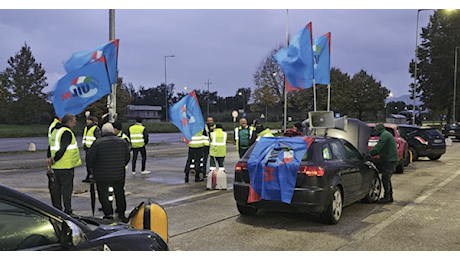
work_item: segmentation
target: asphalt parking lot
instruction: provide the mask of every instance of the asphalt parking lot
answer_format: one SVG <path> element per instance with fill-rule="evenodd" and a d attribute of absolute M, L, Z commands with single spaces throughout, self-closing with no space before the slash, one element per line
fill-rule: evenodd
<path fill-rule="evenodd" d="M 344 208 L 342 219 L 337 225 L 326 225 L 318 221 L 316 216 L 262 210 L 255 217 L 243 216 L 238 213 L 232 194 L 233 168 L 237 160 L 235 145 L 229 144 L 226 161 L 228 190 L 207 191 L 205 182 L 184 183 L 183 169 L 186 161 L 187 149 L 185 143 L 173 143 L 148 146 L 147 169 L 153 172 L 145 176 L 138 175 L 132 176 L 128 167 L 126 185 L 128 212 L 142 201 L 151 199 L 164 207 L 168 215 L 169 245 L 171 250 L 186 251 L 333 251 L 449 251 L 454 252 L 460 250 L 460 221 L 458 217 L 460 174 L 460 164 L 457 157 L 460 152 L 460 142 L 455 142 L 438 161 L 431 161 L 425 158 L 410 164 L 403 174 L 394 174 L 392 178 L 395 202 L 387 205 L 362 203 L 358 202 Z M 24 152 L 26 153 L 0 154 L 0 183 L 27 193 L 45 202 L 50 203 L 46 177 L 45 152 Z M 89 184 L 80 182 L 86 176 L 86 169 L 83 165 L 76 168 L 75 187 L 73 206 L 76 213 L 82 215 L 91 215 Z M 102 217 L 103 213 L 96 210 L 95 217 Z"/>

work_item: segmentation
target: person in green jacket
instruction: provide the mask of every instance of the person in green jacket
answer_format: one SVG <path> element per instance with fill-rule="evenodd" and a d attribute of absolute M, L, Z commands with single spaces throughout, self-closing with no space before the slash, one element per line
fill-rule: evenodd
<path fill-rule="evenodd" d="M 379 140 L 377 144 L 370 150 L 368 152 L 370 156 L 374 156 L 378 154 L 383 164 L 382 175 L 382 179 L 384 190 L 384 197 L 379 200 L 379 204 L 380 203 L 384 204 L 393 202 L 393 194 L 392 190 L 391 177 L 397 166 L 399 162 L 399 157 L 395 141 L 393 135 L 387 131 L 382 123 L 378 123 L 374 128 L 374 129 L 379 136 Z"/>

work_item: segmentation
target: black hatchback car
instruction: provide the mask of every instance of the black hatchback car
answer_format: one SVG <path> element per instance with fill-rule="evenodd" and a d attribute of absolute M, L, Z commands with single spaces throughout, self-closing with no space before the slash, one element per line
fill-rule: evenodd
<path fill-rule="evenodd" d="M 156 233 L 148 230 L 138 230 L 129 225 L 95 218 L 74 218 L 34 198 L 13 189 L 0 185 L 0 251 L 13 251 L 17 250 L 36 251 L 57 251 L 61 250 L 82 251 L 165 251 L 169 248 L 163 238 Z"/>
<path fill-rule="evenodd" d="M 450 124 L 447 124 L 442 127 L 442 133 L 445 138 L 451 138 L 455 140 L 460 140 L 460 124 L 458 123 L 454 123 Z"/>
<path fill-rule="evenodd" d="M 403 124 L 398 125 L 401 135 L 407 142 L 410 150 L 412 154 L 412 160 L 418 160 L 419 157 L 427 157 L 431 160 L 436 160 L 440 159 L 442 155 L 446 152 L 446 144 L 444 136 L 436 129 Z"/>
<path fill-rule="evenodd" d="M 257 143 L 252 146 L 239 161 L 235 167 L 234 196 L 239 212 L 244 215 L 255 215 L 259 209 L 265 209 L 283 211 L 319 214 L 322 221 L 331 224 L 339 223 L 342 213 L 342 207 L 360 200 L 370 203 L 374 203 L 379 199 L 382 188 L 377 168 L 373 163 L 364 158 L 362 154 L 349 142 L 343 139 L 332 137 L 317 136 L 315 137 L 288 137 L 292 138 L 311 138 L 311 143 L 301 161 L 297 174 L 294 192 L 290 204 L 279 201 L 269 200 L 261 200 L 256 202 L 248 203 L 248 198 L 250 191 L 250 174 L 248 170 L 248 161 Z"/>

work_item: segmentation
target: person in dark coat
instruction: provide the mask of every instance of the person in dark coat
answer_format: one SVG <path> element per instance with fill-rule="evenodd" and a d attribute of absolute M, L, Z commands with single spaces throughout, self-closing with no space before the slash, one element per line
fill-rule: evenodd
<path fill-rule="evenodd" d="M 113 219 L 113 211 L 112 202 L 113 200 L 112 191 L 116 199 L 116 208 L 115 213 L 117 213 L 119 219 L 126 223 L 129 220 L 125 217 L 126 205 L 126 201 L 124 188 L 125 184 L 125 167 L 130 159 L 130 153 L 127 142 L 115 135 L 113 127 L 111 123 L 105 123 L 102 128 L 102 137 L 97 139 L 93 144 L 89 150 L 86 157 L 86 163 L 93 173 L 93 177 L 96 182 L 98 195 L 104 214 L 104 219 Z"/>

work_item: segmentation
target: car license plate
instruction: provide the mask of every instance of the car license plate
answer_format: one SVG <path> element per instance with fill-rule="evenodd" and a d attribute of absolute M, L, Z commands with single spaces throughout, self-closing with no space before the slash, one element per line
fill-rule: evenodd
<path fill-rule="evenodd" d="M 450 133 L 455 133 L 455 131 L 454 130 L 450 130 Z"/>
<path fill-rule="evenodd" d="M 434 142 L 435 143 L 441 143 L 443 141 L 439 139 L 435 139 Z"/>
<path fill-rule="evenodd" d="M 378 141 L 374 140 L 369 140 L 368 145 L 368 146 L 372 146 L 372 147 L 376 145 Z"/>
<path fill-rule="evenodd" d="M 454 139 L 456 139 L 456 136 L 449 136 L 449 138 Z"/>

